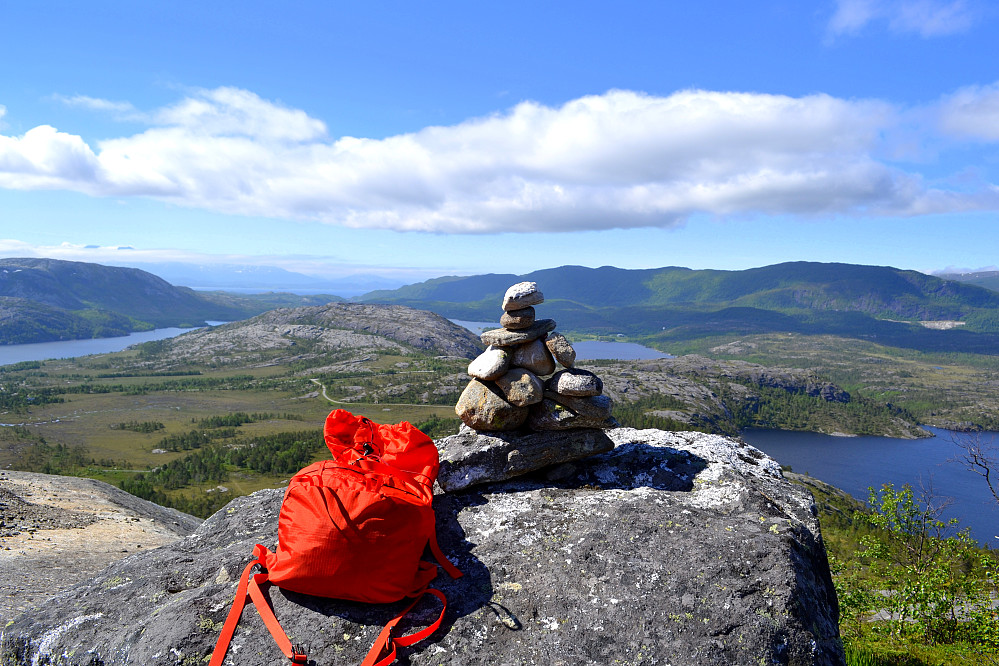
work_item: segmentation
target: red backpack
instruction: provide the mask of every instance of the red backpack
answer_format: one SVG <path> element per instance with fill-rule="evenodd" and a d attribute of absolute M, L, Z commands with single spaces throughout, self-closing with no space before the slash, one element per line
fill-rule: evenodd
<path fill-rule="evenodd" d="M 253 549 L 254 560 L 244 569 L 233 605 L 215 647 L 209 666 L 221 666 L 248 595 L 284 654 L 295 663 L 307 663 L 307 656 L 292 644 L 275 617 L 259 586 L 269 582 L 283 589 L 316 596 L 373 603 L 390 603 L 409 597 L 414 601 L 385 626 L 361 666 L 384 666 L 395 661 L 396 646 L 408 646 L 432 634 L 439 627 L 447 604 L 442 592 L 427 587 L 438 571 L 435 565 L 422 559 L 426 547 L 453 579 L 463 575 L 442 554 L 437 543 L 432 498 L 439 465 L 439 455 L 433 440 L 406 421 L 396 425 L 377 424 L 344 410 L 334 410 L 325 421 L 324 437 L 333 459 L 317 462 L 299 471 L 290 481 L 280 509 L 276 553 L 259 544 Z M 404 637 L 390 637 L 391 628 L 428 592 L 444 603 L 439 619 L 424 629 Z M 252 569 L 258 565 L 265 571 L 249 577 Z"/>

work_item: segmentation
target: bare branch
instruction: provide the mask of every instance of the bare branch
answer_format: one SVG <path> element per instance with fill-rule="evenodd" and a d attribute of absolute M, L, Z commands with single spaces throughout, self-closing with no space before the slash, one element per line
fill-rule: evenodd
<path fill-rule="evenodd" d="M 971 471 L 983 477 L 995 501 L 999 504 L 999 459 L 999 448 L 996 444 L 994 435 L 986 438 L 981 431 L 970 433 L 956 433 L 951 435 L 950 441 L 962 450 L 955 459 L 964 464 Z"/>

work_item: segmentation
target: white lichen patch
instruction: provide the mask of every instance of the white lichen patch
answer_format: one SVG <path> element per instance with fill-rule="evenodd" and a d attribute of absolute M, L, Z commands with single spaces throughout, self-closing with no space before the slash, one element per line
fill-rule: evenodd
<path fill-rule="evenodd" d="M 519 517 L 532 511 L 530 500 L 525 494 L 517 493 L 511 493 L 500 495 L 493 495 L 490 499 L 490 515 L 486 521 L 481 511 L 470 515 L 476 533 L 480 539 L 487 539 L 495 533 L 504 531 L 510 528 L 512 522 Z"/>
<path fill-rule="evenodd" d="M 694 477 L 689 504 L 696 508 L 714 508 L 742 500 L 754 479 L 767 484 L 777 481 L 784 483 L 778 463 L 748 444 L 725 436 L 691 432 L 669 432 L 657 430 L 637 430 L 629 428 L 619 428 L 608 432 L 618 450 L 631 445 L 668 449 L 673 459 L 694 467 L 705 466 Z M 633 484 L 651 484 L 654 477 L 651 470 L 634 473 Z M 608 484 L 619 480 L 611 467 L 597 473 L 606 475 Z M 662 470 L 672 471 L 667 461 L 656 466 Z M 678 474 L 676 478 L 688 480 L 690 476 Z"/>
<path fill-rule="evenodd" d="M 38 666 L 43 663 L 52 663 L 52 649 L 62 634 L 86 622 L 98 619 L 103 616 L 100 612 L 75 618 L 43 634 L 39 642 L 37 651 L 32 659 L 32 666 Z"/>

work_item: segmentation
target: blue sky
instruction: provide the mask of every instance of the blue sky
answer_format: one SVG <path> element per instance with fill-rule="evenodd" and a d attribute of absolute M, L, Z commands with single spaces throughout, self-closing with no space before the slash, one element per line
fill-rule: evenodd
<path fill-rule="evenodd" d="M 130 265 L 164 261 L 268 265 L 326 277 L 372 272 L 408 281 L 450 274 L 524 272 L 566 264 L 739 269 L 793 260 L 840 261 L 924 270 L 993 269 L 999 260 L 999 50 L 995 48 L 999 9 L 985 0 L 762 0 L 758 2 L 282 2 L 0 2 L 0 256 L 39 256 Z"/>

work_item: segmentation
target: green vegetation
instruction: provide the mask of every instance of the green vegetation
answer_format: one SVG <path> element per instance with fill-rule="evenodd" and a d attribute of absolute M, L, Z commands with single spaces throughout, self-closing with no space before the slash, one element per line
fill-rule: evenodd
<path fill-rule="evenodd" d="M 957 430 L 974 429 L 999 430 L 999 356 L 963 353 L 930 353 L 893 347 L 883 344 L 828 335 L 765 334 L 748 336 L 720 336 L 686 344 L 675 353 L 700 353 L 723 359 L 737 359 L 765 365 L 809 369 L 827 378 L 856 398 L 891 405 L 923 424 Z"/>
<path fill-rule="evenodd" d="M 11 381 L 7 382 L 0 382 L 0 411 L 11 411 L 15 413 L 25 413 L 30 407 L 63 402 L 64 400 L 56 389 L 30 387 L 23 383 Z"/>
<path fill-rule="evenodd" d="M 521 275 L 487 275 L 440 278 L 390 291 L 377 291 L 364 295 L 367 302 L 404 304 L 461 319 L 496 320 L 495 305 L 510 284 L 524 280 L 538 282 L 546 293 L 545 316 L 557 320 L 562 330 L 591 335 L 621 334 L 632 339 L 642 339 L 663 350 L 684 342 L 722 334 L 750 335 L 789 331 L 809 335 L 831 334 L 860 339 L 877 339 L 882 343 L 925 351 L 961 351 L 995 355 L 999 349 L 999 294 L 980 287 L 895 268 L 806 262 L 792 262 L 742 271 L 694 270 L 676 267 L 640 270 L 567 266 Z M 965 326 L 949 330 L 936 330 L 919 325 L 919 321 L 963 321 Z"/>
<path fill-rule="evenodd" d="M 198 428 L 220 428 L 225 427 L 234 428 L 249 423 L 274 419 L 293 420 L 302 420 L 301 416 L 296 414 L 286 413 L 279 416 L 272 413 L 256 413 L 248 414 L 245 412 L 235 412 L 230 414 L 220 415 L 200 419 L 198 422 Z"/>
<path fill-rule="evenodd" d="M 0 420 L 19 425 L 0 428 L 0 464 L 15 469 L 89 477 L 115 484 L 139 496 L 205 517 L 238 495 L 283 485 L 291 474 L 314 460 L 328 456 L 318 429 L 332 409 L 342 406 L 379 422 L 408 421 L 423 425 L 436 436 L 458 428 L 452 407 L 467 359 L 445 358 L 418 349 L 364 350 L 345 349 L 315 350 L 309 341 L 296 342 L 291 360 L 283 348 L 259 351 L 251 363 L 197 362 L 185 354 L 174 355 L 174 341 L 164 340 L 115 354 L 3 366 L 0 372 Z"/>
<path fill-rule="evenodd" d="M 291 294 L 240 295 L 222 292 L 201 293 L 182 287 L 175 287 L 160 278 L 141 270 L 48 259 L 4 259 L 0 261 L 7 274 L 0 290 L 0 344 L 15 344 L 46 341 L 121 336 L 131 332 L 169 326 L 190 327 L 203 325 L 206 320 L 232 321 L 242 319 L 279 307 L 318 305 L 342 299 L 335 296 L 298 296 Z"/>
<path fill-rule="evenodd" d="M 758 399 L 742 403 L 735 415 L 736 430 L 755 428 L 823 432 L 833 432 L 838 429 L 855 434 L 876 435 L 891 430 L 891 419 L 898 418 L 914 423 L 913 417 L 900 408 L 864 398 L 852 399 L 848 402 L 828 401 L 821 398 L 770 387 L 753 387 L 758 394 Z"/>
<path fill-rule="evenodd" d="M 455 434 L 459 431 L 461 420 L 456 417 L 449 418 L 441 417 L 435 415 L 427 419 L 414 424 L 415 427 L 435 440 Z"/>
<path fill-rule="evenodd" d="M 956 521 L 941 519 L 942 509 L 932 497 L 916 498 L 911 487 L 871 489 L 867 507 L 830 486 L 800 475 L 790 475 L 793 480 L 806 486 L 815 495 L 840 607 L 840 630 L 846 647 L 848 664 L 931 666 L 999 663 L 999 620 L 994 607 L 999 581 L 999 552 L 978 547 L 968 536 L 967 530 L 958 530 Z"/>
<path fill-rule="evenodd" d="M 668 395 L 653 395 L 630 402 L 620 403 L 614 406 L 613 415 L 622 426 L 633 427 L 639 429 L 653 428 L 674 431 L 681 431 L 698 430 L 711 433 L 717 429 L 711 423 L 704 423 L 693 425 L 664 414 L 663 412 L 686 409 L 688 405 L 682 401 Z"/>
<path fill-rule="evenodd" d="M 110 425 L 111 429 L 124 430 L 140 433 L 151 433 L 166 428 L 162 422 L 142 421 L 144 422 L 132 421 L 128 421 Z"/>
<path fill-rule="evenodd" d="M 260 475 L 291 475 L 314 460 L 318 451 L 326 451 L 321 429 L 286 433 L 237 441 L 231 446 L 212 445 L 186 456 L 119 482 L 121 488 L 137 496 L 205 518 L 226 504 L 233 497 L 229 492 L 216 487 L 213 492 L 195 495 L 169 492 L 189 487 L 224 483 L 234 474 L 256 473 Z"/>

